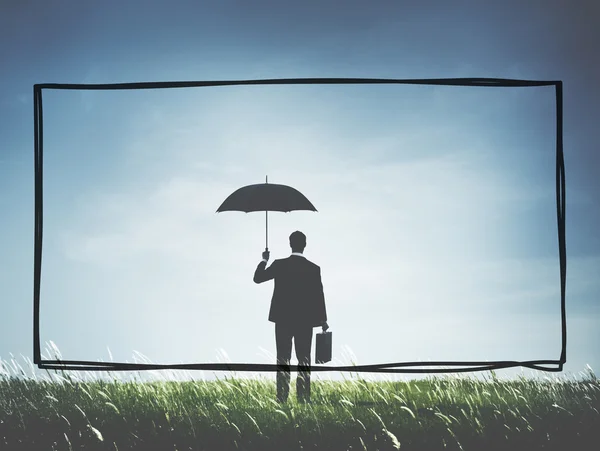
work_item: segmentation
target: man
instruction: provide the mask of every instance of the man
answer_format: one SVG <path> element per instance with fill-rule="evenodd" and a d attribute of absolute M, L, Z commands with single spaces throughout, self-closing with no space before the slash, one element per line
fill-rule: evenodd
<path fill-rule="evenodd" d="M 306 243 L 306 237 L 301 231 L 295 231 L 288 237 L 292 253 L 288 258 L 276 260 L 266 269 L 269 256 L 269 251 L 262 252 L 263 259 L 256 269 L 253 281 L 258 284 L 274 278 L 274 288 L 268 320 L 275 323 L 275 329 L 278 371 L 277 372 L 277 400 L 282 403 L 287 401 L 290 385 L 290 363 L 293 339 L 299 368 L 299 372 L 296 383 L 297 398 L 300 403 L 310 402 L 310 370 L 313 327 L 321 326 L 324 333 L 328 328 L 326 310 L 320 271 L 320 267 L 306 259 L 303 254 Z"/>

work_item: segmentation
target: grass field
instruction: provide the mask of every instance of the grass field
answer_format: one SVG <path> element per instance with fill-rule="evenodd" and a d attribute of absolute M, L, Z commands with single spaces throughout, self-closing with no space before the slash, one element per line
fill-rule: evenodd
<path fill-rule="evenodd" d="M 555 376 L 507 381 L 499 380 L 494 374 L 485 380 L 462 376 L 449 376 L 402 382 L 367 381 L 356 377 L 341 381 L 315 380 L 312 386 L 312 405 L 296 404 L 293 375 L 289 402 L 285 406 L 275 403 L 275 380 L 225 377 L 225 372 L 218 380 L 181 382 L 166 380 L 152 382 L 90 379 L 84 380 L 67 373 L 47 373 L 47 377 L 25 377 L 25 372 L 13 362 L 13 373 L 5 373 L 0 379 L 0 450 L 7 450 L 255 450 L 456 450 L 564 450 L 595 449 L 600 440 L 600 383 L 591 371 L 581 380 Z"/>

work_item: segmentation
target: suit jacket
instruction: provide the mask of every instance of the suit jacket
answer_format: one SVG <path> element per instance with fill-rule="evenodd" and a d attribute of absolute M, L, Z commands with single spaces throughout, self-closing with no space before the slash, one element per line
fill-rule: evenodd
<path fill-rule="evenodd" d="M 288 258 L 276 260 L 267 268 L 267 263 L 262 261 L 257 265 L 253 281 L 258 284 L 269 280 L 274 279 L 274 289 L 268 318 L 270 322 L 317 326 L 328 320 L 327 319 L 323 288 L 319 266 L 311 262 L 302 256 L 292 255 Z"/>

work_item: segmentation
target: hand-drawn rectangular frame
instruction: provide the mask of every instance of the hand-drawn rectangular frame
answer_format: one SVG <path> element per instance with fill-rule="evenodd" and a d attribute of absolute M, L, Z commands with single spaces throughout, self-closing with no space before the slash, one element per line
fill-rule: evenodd
<path fill-rule="evenodd" d="M 386 373 L 447 373 L 483 371 L 521 366 L 543 371 L 561 372 L 566 361 L 566 320 L 565 297 L 566 274 L 565 209 L 565 175 L 563 151 L 563 124 L 562 81 L 540 81 L 488 78 L 404 79 L 352 78 L 295 78 L 291 79 L 271 79 L 216 81 L 156 82 L 101 84 L 37 84 L 33 85 L 34 107 L 35 222 L 34 231 L 34 362 L 41 369 L 81 370 L 92 371 L 130 371 L 168 369 L 238 371 L 277 371 L 278 366 L 273 364 L 223 363 L 182 364 L 168 365 L 42 359 L 40 349 L 39 316 L 42 251 L 43 208 L 43 124 L 42 93 L 43 89 L 70 90 L 120 90 L 182 88 L 217 86 L 248 85 L 326 84 L 399 84 L 488 87 L 528 87 L 555 86 L 556 102 L 556 191 L 561 297 L 562 348 L 559 360 L 508 361 L 416 362 L 405 362 L 350 366 L 334 366 L 312 365 L 310 371 L 340 371 Z M 298 365 L 291 365 L 290 370 L 297 371 Z M 543 365 L 557 365 L 550 367 Z"/>

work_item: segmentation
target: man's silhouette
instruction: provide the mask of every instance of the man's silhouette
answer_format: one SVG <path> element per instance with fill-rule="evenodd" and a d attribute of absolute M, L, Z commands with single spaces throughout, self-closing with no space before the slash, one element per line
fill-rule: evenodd
<path fill-rule="evenodd" d="M 256 269 L 253 281 L 258 284 L 274 278 L 274 288 L 268 320 L 275 323 L 277 358 L 277 400 L 282 403 L 287 401 L 290 385 L 290 363 L 293 338 L 299 368 L 299 372 L 296 384 L 297 398 L 299 402 L 310 402 L 310 370 L 313 327 L 322 326 L 324 332 L 328 329 L 327 319 L 320 267 L 306 259 L 303 254 L 306 243 L 306 237 L 301 231 L 295 231 L 290 235 L 289 240 L 292 253 L 288 258 L 273 261 L 270 267 L 266 268 L 269 257 L 269 251 L 262 252 L 263 259 Z"/>

